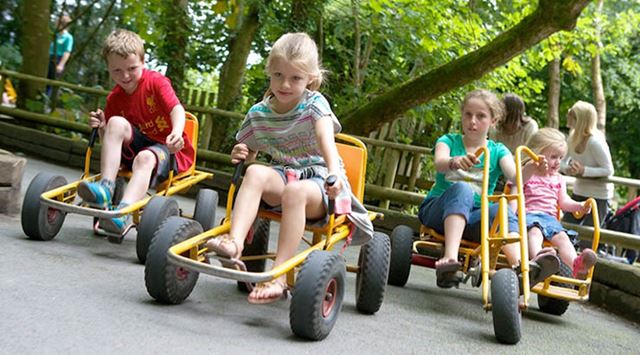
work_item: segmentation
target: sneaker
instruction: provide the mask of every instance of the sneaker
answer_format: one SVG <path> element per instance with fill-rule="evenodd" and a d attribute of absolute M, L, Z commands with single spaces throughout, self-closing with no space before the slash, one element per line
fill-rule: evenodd
<path fill-rule="evenodd" d="M 98 182 L 92 182 L 82 181 L 77 188 L 77 192 L 84 202 L 90 205 L 98 207 L 105 208 L 109 207 L 112 198 L 110 189 L 103 184 Z"/>
<path fill-rule="evenodd" d="M 112 219 L 100 219 L 99 224 L 100 228 L 108 232 L 121 235 L 131 224 L 131 215 L 123 215 L 123 216 L 111 218 Z M 119 210 L 127 206 L 126 204 L 121 203 L 115 210 Z"/>
<path fill-rule="evenodd" d="M 597 260 L 597 256 L 593 250 L 587 248 L 583 250 L 579 256 L 574 260 L 573 265 L 573 277 L 579 279 L 586 279 L 588 275 L 590 268 L 595 264 Z"/>

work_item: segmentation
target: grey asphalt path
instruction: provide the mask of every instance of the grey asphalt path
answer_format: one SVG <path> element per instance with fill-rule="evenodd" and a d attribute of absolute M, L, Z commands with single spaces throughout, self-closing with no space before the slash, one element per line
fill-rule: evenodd
<path fill-rule="evenodd" d="M 496 343 L 493 333 L 491 314 L 482 311 L 481 290 L 464 285 L 460 289 L 444 290 L 436 288 L 433 270 L 413 267 L 407 287 L 388 287 L 383 308 L 374 316 L 360 315 L 355 308 L 355 275 L 348 273 L 345 300 L 339 319 L 328 338 L 320 342 L 311 342 L 294 338 L 289 327 L 288 301 L 262 306 L 251 306 L 232 281 L 202 275 L 191 296 L 182 305 L 168 306 L 156 304 L 147 293 L 144 284 L 144 267 L 137 263 L 135 252 L 135 231 L 120 245 L 109 244 L 105 239 L 92 236 L 89 217 L 69 215 L 59 235 L 50 242 L 29 241 L 21 231 L 20 216 L 0 216 L 0 354 L 124 354 L 181 353 L 297 354 L 301 353 L 374 354 L 516 353 L 607 354 L 640 353 L 640 330 L 638 326 L 589 305 L 572 304 L 565 316 L 555 317 L 538 312 L 535 297 L 523 318 L 523 336 L 519 345 L 507 346 Z M 40 160 L 29 158 L 22 191 L 38 171 L 55 171 L 71 180 L 79 178 L 80 171 L 56 166 Z M 181 197 L 179 204 L 190 213 L 194 201 Z M 351 262 L 355 262 L 358 248 L 348 248 L 347 254 Z"/>

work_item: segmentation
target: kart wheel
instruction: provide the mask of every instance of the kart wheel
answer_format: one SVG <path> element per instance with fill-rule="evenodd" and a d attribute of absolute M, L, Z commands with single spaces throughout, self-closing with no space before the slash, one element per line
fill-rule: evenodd
<path fill-rule="evenodd" d="M 385 233 L 374 232 L 373 238 L 366 244 L 361 247 L 358 261 L 359 271 L 356 277 L 356 307 L 359 312 L 366 314 L 374 314 L 379 310 L 382 304 L 384 297 L 385 288 L 389 273 L 390 247 L 389 237 Z"/>
<path fill-rule="evenodd" d="M 246 237 L 242 255 L 243 256 L 265 255 L 268 251 L 270 228 L 270 220 L 257 217 L 249 233 L 252 233 L 252 238 Z M 245 264 L 248 272 L 263 272 L 265 269 L 266 259 L 258 259 L 260 260 L 246 261 Z M 239 281 L 237 284 L 240 291 L 248 293 L 249 289 L 247 283 Z M 250 239 L 251 243 L 247 243 Z"/>
<path fill-rule="evenodd" d="M 217 191 L 209 189 L 200 189 L 197 195 L 196 200 L 193 219 L 199 222 L 204 230 L 209 230 L 216 226 L 216 211 L 219 199 Z"/>
<path fill-rule="evenodd" d="M 196 221 L 176 216 L 171 216 L 162 223 L 156 232 L 148 251 L 145 266 L 145 282 L 148 293 L 159 302 L 167 304 L 178 304 L 184 301 L 190 294 L 195 286 L 198 279 L 199 273 L 170 263 L 167 256 L 168 250 L 174 245 L 201 233 L 203 228 Z"/>
<path fill-rule="evenodd" d="M 496 337 L 499 342 L 509 344 L 514 344 L 518 343 L 521 337 L 521 314 L 519 310 L 519 287 L 518 278 L 513 270 L 509 269 L 500 269 L 494 275 L 491 280 L 491 298 L 494 332 Z"/>
<path fill-rule="evenodd" d="M 147 253 L 155 232 L 159 225 L 163 223 L 164 220 L 171 216 L 175 216 L 179 215 L 179 208 L 176 200 L 162 196 L 154 196 L 143 209 L 141 219 L 137 227 L 136 248 L 137 258 L 141 263 L 145 263 Z"/>
<path fill-rule="evenodd" d="M 405 225 L 399 225 L 392 230 L 390 242 L 391 242 L 390 265 L 388 279 L 388 283 L 395 286 L 403 287 L 406 283 L 410 274 L 413 243 L 413 232 L 411 228 Z"/>
<path fill-rule="evenodd" d="M 67 184 L 66 178 L 47 172 L 41 172 L 32 180 L 25 194 L 22 207 L 21 218 L 21 223 L 23 231 L 30 239 L 46 241 L 53 239 L 59 231 L 65 219 L 66 213 L 57 209 L 48 207 L 42 204 L 40 198 L 41 194 Z"/>
<path fill-rule="evenodd" d="M 559 316 L 565 313 L 569 306 L 569 301 L 554 298 L 540 295 L 537 296 L 539 309 L 543 312 L 546 313 Z M 557 274 L 564 277 L 572 277 L 572 272 L 570 268 L 565 263 L 561 262 L 560 265 L 560 270 Z M 567 288 L 571 288 L 574 287 L 570 284 L 553 282 L 550 284 Z"/>
<path fill-rule="evenodd" d="M 322 340 L 330 333 L 336 321 L 341 308 L 344 295 L 345 264 L 340 254 L 324 251 L 313 251 L 307 258 L 298 274 L 290 306 L 290 325 L 294 335 L 312 340 Z"/>

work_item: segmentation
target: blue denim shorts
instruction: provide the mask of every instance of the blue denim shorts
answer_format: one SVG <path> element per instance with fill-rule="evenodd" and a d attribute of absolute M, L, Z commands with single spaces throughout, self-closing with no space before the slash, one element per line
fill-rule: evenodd
<path fill-rule="evenodd" d="M 548 214 L 540 212 L 531 212 L 526 214 L 527 225 L 527 229 L 529 230 L 536 227 L 541 231 L 544 238 L 549 241 L 557 234 L 563 232 L 567 233 L 570 237 L 574 237 L 576 235 L 575 231 L 565 229 L 558 220 L 554 217 Z"/>
<path fill-rule="evenodd" d="M 425 199 L 420 207 L 418 216 L 422 224 L 435 230 L 439 233 L 444 233 L 444 221 L 447 216 L 454 214 L 463 216 L 467 222 L 463 234 L 464 239 L 476 242 L 480 242 L 481 234 L 481 209 L 474 206 L 474 194 L 472 189 L 465 183 L 453 183 L 442 195 Z M 510 208 L 508 210 L 508 224 L 509 232 L 519 233 L 519 228 L 518 219 Z M 489 206 L 489 220 L 491 224 L 498 213 L 498 204 L 494 203 Z"/>

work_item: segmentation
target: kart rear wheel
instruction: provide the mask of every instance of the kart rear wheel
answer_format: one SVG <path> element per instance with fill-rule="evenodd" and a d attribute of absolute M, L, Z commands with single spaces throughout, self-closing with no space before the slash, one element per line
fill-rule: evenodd
<path fill-rule="evenodd" d="M 390 263 L 388 279 L 389 284 L 402 287 L 406 284 L 410 273 L 413 243 L 413 230 L 409 227 L 405 225 L 399 225 L 392 230 L 390 241 L 391 245 L 390 258 Z"/>
<path fill-rule="evenodd" d="M 247 256 L 264 255 L 268 252 L 268 248 L 270 233 L 270 220 L 257 217 L 250 231 L 252 238 L 246 237 L 242 256 Z M 260 260 L 244 261 L 248 272 L 263 272 L 265 269 L 266 259 L 258 259 Z M 237 285 L 239 290 L 246 293 L 250 292 L 248 285 L 244 282 L 238 281 Z"/>
<path fill-rule="evenodd" d="M 390 250 L 391 248 L 389 238 L 386 234 L 378 232 L 374 232 L 373 238 L 361 247 L 358 261 L 359 271 L 356 277 L 356 307 L 359 312 L 366 314 L 374 314 L 379 310 L 383 302 L 386 283 L 388 278 L 389 270 Z"/>
<path fill-rule="evenodd" d="M 42 204 L 40 198 L 41 194 L 67 184 L 66 180 L 63 176 L 57 175 L 47 172 L 41 172 L 32 180 L 25 194 L 22 207 L 21 218 L 21 223 L 24 233 L 31 239 L 36 240 L 47 241 L 53 239 L 59 231 L 65 219 L 66 213 L 57 209 L 48 207 Z"/>
<path fill-rule="evenodd" d="M 219 197 L 217 191 L 209 189 L 200 189 L 197 195 L 195 205 L 193 219 L 199 222 L 204 230 L 209 230 L 216 226 L 216 213 Z"/>
<path fill-rule="evenodd" d="M 513 270 L 509 269 L 500 269 L 494 275 L 491 280 L 491 298 L 494 332 L 496 337 L 499 342 L 509 344 L 514 344 L 518 343 L 521 337 L 521 314 L 519 308 L 519 285 L 518 278 Z"/>
<path fill-rule="evenodd" d="M 158 226 L 164 222 L 164 220 L 171 216 L 176 216 L 180 213 L 177 201 L 171 198 L 163 196 L 154 196 L 144 208 L 143 208 L 140 222 L 137 227 L 136 248 L 137 259 L 142 263 L 145 263 L 148 250 L 154 235 Z"/>
<path fill-rule="evenodd" d="M 195 286 L 198 279 L 199 273 L 170 263 L 167 256 L 168 250 L 174 245 L 201 233 L 202 229 L 198 222 L 188 219 L 176 216 L 171 216 L 162 223 L 156 232 L 156 234 L 151 242 L 145 264 L 145 284 L 149 295 L 159 302 L 167 304 L 178 304 L 184 301 L 190 294 Z"/>
<path fill-rule="evenodd" d="M 325 251 L 314 251 L 308 255 L 297 277 L 290 307 L 290 325 L 294 335 L 312 340 L 322 340 L 330 333 L 336 321 L 341 308 L 344 295 L 344 282 L 346 269 L 343 257 L 336 253 Z"/>
<path fill-rule="evenodd" d="M 539 295 L 537 296 L 539 309 L 543 312 L 549 314 L 560 316 L 566 312 L 569 306 L 569 301 L 564 300 L 546 296 Z M 572 271 L 566 263 L 560 262 L 560 270 L 558 273 L 559 276 L 568 277 L 572 277 Z M 573 286 L 570 284 L 553 282 L 550 284 L 567 288 L 571 288 Z"/>

